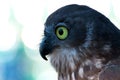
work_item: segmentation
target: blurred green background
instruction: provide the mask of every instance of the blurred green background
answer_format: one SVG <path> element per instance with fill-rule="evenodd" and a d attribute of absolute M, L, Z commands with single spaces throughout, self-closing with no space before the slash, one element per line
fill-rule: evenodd
<path fill-rule="evenodd" d="M 67 1 L 63 0 L 0 0 L 0 80 L 57 80 L 57 75 L 55 71 L 50 64 L 50 62 L 48 61 L 44 61 L 39 54 L 39 45 L 41 40 L 43 36 L 44 23 L 49 14 L 56 10 L 62 6 L 69 4 L 78 4 L 87 5 L 97 10 L 105 15 L 119 28 L 120 28 L 120 0 L 65 0 Z"/>

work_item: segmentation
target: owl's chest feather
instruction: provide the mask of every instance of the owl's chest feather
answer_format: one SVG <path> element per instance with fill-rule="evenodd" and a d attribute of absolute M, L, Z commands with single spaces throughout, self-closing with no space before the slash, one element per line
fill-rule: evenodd
<path fill-rule="evenodd" d="M 83 80 L 98 80 L 98 75 L 100 74 L 101 70 L 104 66 L 103 61 L 105 60 L 103 59 L 99 59 L 93 58 L 92 60 L 88 59 L 83 62 L 80 66 L 79 68 L 78 66 L 79 73 L 78 71 L 78 76 Z M 77 80 L 76 78 L 75 80 Z M 78 80 L 79 80 L 79 79 L 78 78 Z"/>
<path fill-rule="evenodd" d="M 57 49 L 59 50 L 55 50 L 54 53 L 53 52 L 51 56 L 50 54 L 51 58 L 51 63 L 58 73 L 58 80 L 98 80 L 98 76 L 101 70 L 104 66 L 103 62 L 106 60 L 103 58 L 99 58 L 93 57 L 89 59 L 90 58 L 82 59 L 82 57 L 81 57 L 82 55 L 78 55 L 78 51 L 77 53 L 76 49 L 72 49 L 68 50 L 64 49 Z M 70 54 L 65 54 L 68 53 Z"/>

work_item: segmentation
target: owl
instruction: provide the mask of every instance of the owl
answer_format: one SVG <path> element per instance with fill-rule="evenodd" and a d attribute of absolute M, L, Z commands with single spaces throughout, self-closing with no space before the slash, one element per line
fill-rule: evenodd
<path fill-rule="evenodd" d="M 44 36 L 41 43 L 40 44 L 39 50 L 40 54 L 43 59 L 47 60 L 47 54 L 50 58 L 50 62 L 58 74 L 58 80 L 120 80 L 120 30 L 105 16 L 99 12 L 89 7 L 84 5 L 71 4 L 62 7 L 57 10 L 50 15 L 47 19 L 45 23 Z"/>

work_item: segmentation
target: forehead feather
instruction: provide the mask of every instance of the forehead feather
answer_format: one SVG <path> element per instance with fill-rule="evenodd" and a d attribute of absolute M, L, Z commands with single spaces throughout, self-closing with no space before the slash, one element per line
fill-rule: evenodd
<path fill-rule="evenodd" d="M 47 19 L 45 25 L 49 25 L 54 22 L 55 23 L 59 21 L 63 21 L 63 19 L 67 19 L 65 18 L 76 16 L 81 14 L 82 13 L 89 12 L 89 9 L 91 12 L 91 10 L 95 11 L 89 7 L 84 5 L 80 5 L 72 4 L 73 5 L 69 5 L 62 7 L 51 14 Z"/>

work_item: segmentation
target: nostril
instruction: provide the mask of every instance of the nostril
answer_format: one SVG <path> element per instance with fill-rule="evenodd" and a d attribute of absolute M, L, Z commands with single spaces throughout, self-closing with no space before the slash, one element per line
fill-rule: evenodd
<path fill-rule="evenodd" d="M 44 43 L 47 43 L 47 40 L 44 40 Z"/>

